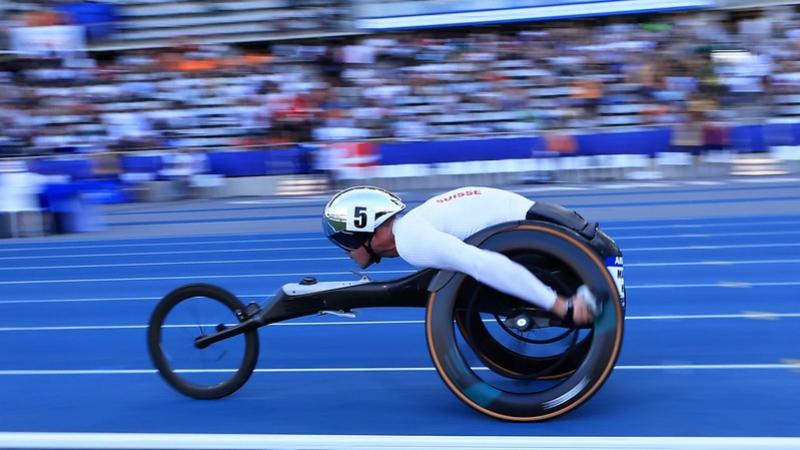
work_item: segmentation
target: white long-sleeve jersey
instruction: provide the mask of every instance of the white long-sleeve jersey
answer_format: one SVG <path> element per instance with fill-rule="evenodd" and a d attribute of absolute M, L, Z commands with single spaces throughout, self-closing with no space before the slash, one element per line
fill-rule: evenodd
<path fill-rule="evenodd" d="M 522 266 L 499 253 L 481 249 L 465 243 L 464 239 L 481 230 L 503 222 L 523 220 L 534 202 L 518 194 L 498 189 L 482 187 L 466 187 L 447 192 L 432 198 L 396 220 L 392 226 L 398 255 L 409 263 L 419 268 L 434 268 L 462 272 L 497 290 L 524 300 L 546 309 L 551 309 L 558 295 Z"/>

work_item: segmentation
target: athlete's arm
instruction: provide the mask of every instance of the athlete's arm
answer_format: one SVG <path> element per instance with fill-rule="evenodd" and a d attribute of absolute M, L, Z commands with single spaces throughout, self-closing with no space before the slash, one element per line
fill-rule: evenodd
<path fill-rule="evenodd" d="M 418 267 L 429 267 L 462 272 L 499 291 L 519 298 L 549 310 L 553 307 L 557 296 L 554 290 L 544 284 L 524 267 L 499 253 L 478 248 L 465 243 L 456 237 L 438 230 L 423 220 L 414 220 L 412 233 L 408 230 L 399 230 L 398 243 L 398 251 L 404 260 Z"/>

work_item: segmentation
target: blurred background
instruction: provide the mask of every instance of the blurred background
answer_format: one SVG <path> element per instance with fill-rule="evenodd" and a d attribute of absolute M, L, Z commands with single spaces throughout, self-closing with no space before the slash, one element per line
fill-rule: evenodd
<path fill-rule="evenodd" d="M 785 175 L 798 170 L 800 155 L 800 1 L 738 0 L 383 0 L 110 0 L 106 1 L 0 0 L 0 237 L 12 237 L 102 229 L 102 204 L 204 198 L 325 193 L 337 187 L 368 182 L 393 189 L 440 188 L 466 184 L 553 183 L 567 181 Z"/>

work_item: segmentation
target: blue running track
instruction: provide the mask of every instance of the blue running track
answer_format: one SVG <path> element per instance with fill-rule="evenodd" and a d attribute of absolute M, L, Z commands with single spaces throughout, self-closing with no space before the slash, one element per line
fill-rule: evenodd
<path fill-rule="evenodd" d="M 490 419 L 467 408 L 451 394 L 433 369 L 425 343 L 422 309 L 364 309 L 354 321 L 328 317 L 300 319 L 260 330 L 261 354 L 257 372 L 238 393 L 218 401 L 201 401 L 185 398 L 168 387 L 153 370 L 145 348 L 145 325 L 158 299 L 171 289 L 193 281 L 219 284 L 247 301 L 264 301 L 282 285 L 316 273 L 321 280 L 353 279 L 353 264 L 314 231 L 148 237 L 20 240 L 0 242 L 0 432 L 163 433 L 215 433 L 329 435 L 558 436 L 702 436 L 800 437 L 800 210 L 783 214 L 603 221 L 604 229 L 617 240 L 625 253 L 628 311 L 625 340 L 617 368 L 597 395 L 576 411 L 553 421 L 533 424 L 506 423 Z M 401 261 L 389 259 L 369 271 L 374 278 L 393 278 L 413 270 Z M 129 212 L 122 220 L 140 219 L 157 224 L 162 220 Z M 611 198 L 606 201 L 615 206 L 624 200 Z"/>

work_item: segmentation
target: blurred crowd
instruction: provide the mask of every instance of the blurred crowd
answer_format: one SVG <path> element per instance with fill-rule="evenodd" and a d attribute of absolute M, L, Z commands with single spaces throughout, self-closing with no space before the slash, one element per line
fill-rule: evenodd
<path fill-rule="evenodd" d="M 545 132 L 549 130 L 658 125 L 678 127 L 689 141 L 695 125 L 707 121 L 725 121 L 800 116 L 800 15 L 792 9 L 779 9 L 766 16 L 734 21 L 721 12 L 652 16 L 650 21 L 634 18 L 469 29 L 374 35 L 345 39 L 276 43 L 268 48 L 225 45 L 195 45 L 185 40 L 169 49 L 127 51 L 101 58 L 84 55 L 9 56 L 0 62 L 0 154 L 29 154 L 114 151 L 159 148 L 209 148 L 278 145 L 295 142 L 322 142 L 376 139 L 415 139 L 469 134 Z"/>

